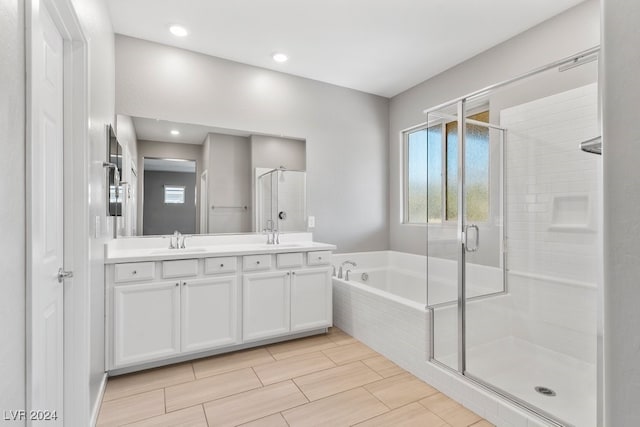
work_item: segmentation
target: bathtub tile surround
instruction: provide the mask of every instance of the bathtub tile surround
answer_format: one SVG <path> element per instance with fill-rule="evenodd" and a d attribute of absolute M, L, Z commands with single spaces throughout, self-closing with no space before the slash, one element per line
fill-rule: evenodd
<path fill-rule="evenodd" d="M 275 344 L 121 376 L 109 379 L 97 426 L 133 425 L 148 426 L 190 425 L 195 426 L 289 426 L 346 425 L 370 426 L 413 425 L 440 427 L 461 426 L 492 426 L 478 415 L 468 410 L 337 328 L 331 328 L 326 335 L 304 338 L 285 343 Z M 361 355 L 348 363 L 337 366 L 330 359 L 331 354 Z"/>

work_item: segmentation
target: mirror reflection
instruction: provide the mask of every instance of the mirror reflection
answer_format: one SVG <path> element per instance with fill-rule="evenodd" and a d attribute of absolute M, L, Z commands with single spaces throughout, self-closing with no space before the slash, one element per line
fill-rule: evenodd
<path fill-rule="evenodd" d="M 248 233 L 272 229 L 287 232 L 306 231 L 306 142 L 302 139 L 256 134 L 207 126 L 118 115 L 117 134 L 122 146 L 122 164 L 121 202 L 118 206 L 117 236 L 170 235 L 176 230 L 184 234 Z"/>

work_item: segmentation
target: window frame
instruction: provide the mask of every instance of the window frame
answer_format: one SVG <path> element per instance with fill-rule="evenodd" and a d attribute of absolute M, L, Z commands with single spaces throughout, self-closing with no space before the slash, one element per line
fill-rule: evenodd
<path fill-rule="evenodd" d="M 163 201 L 164 205 L 171 206 L 178 206 L 185 205 L 186 203 L 186 186 L 168 184 L 164 184 L 163 187 Z M 167 202 L 167 190 L 168 188 L 175 189 L 181 189 L 182 191 L 182 202 Z"/>
<path fill-rule="evenodd" d="M 400 132 L 401 137 L 402 163 L 402 207 L 401 224 L 409 226 L 455 226 L 457 219 L 447 219 L 447 206 L 449 198 L 447 196 L 447 150 L 448 146 L 447 135 L 447 124 L 456 122 L 440 118 L 429 122 L 424 122 L 405 129 Z M 441 160 L 442 164 L 441 179 L 441 205 L 440 222 L 429 222 L 428 215 L 425 223 L 419 222 L 409 222 L 409 215 L 409 134 L 416 132 L 426 130 L 436 126 L 441 126 Z M 490 223 L 492 207 L 491 204 L 491 173 L 492 169 L 491 142 L 491 138 L 489 133 L 488 160 L 487 193 L 488 212 L 486 220 L 482 221 L 475 221 L 473 222 L 480 225 Z M 467 112 L 467 116 L 470 117 L 485 112 L 490 113 L 489 104 Z"/>

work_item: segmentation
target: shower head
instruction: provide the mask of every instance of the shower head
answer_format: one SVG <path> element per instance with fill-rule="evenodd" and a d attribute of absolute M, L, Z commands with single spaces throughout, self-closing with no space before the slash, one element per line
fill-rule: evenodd
<path fill-rule="evenodd" d="M 585 152 L 600 155 L 602 154 L 602 140 L 601 136 L 596 137 L 580 143 L 580 149 Z"/>

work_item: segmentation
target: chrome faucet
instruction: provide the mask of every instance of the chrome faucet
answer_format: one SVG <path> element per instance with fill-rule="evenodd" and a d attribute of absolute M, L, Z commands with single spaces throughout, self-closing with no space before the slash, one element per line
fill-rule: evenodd
<path fill-rule="evenodd" d="M 342 263 L 339 269 L 338 276 L 336 277 L 341 278 L 343 278 L 343 267 L 346 265 L 350 265 L 354 268 L 358 267 L 357 266 L 357 264 L 355 262 L 348 260 Z M 348 280 L 348 279 L 349 278 L 345 279 Z"/>
<path fill-rule="evenodd" d="M 172 237 L 170 237 L 170 242 L 169 249 L 179 249 L 180 247 L 180 237 L 182 236 L 180 232 L 176 230 L 175 230 Z M 184 240 L 183 238 L 182 247 L 183 249 L 184 247 Z M 174 243 L 174 238 L 175 240 L 175 246 Z"/>
<path fill-rule="evenodd" d="M 274 221 L 270 219 L 268 220 L 267 221 L 267 227 L 262 231 L 267 233 L 267 240 L 266 244 L 270 245 L 273 244 L 279 244 L 279 234 L 278 230 L 274 228 L 275 226 Z"/>

